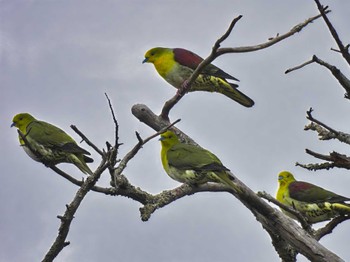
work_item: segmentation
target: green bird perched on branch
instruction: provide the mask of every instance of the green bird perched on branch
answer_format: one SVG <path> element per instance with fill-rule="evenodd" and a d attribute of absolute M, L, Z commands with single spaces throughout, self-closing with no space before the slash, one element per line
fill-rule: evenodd
<path fill-rule="evenodd" d="M 340 215 L 350 215 L 350 205 L 345 203 L 345 201 L 350 201 L 350 198 L 342 196 L 307 182 L 300 181 L 296 181 L 293 175 L 287 171 L 282 171 L 278 176 L 279 186 L 276 197 L 278 201 L 299 211 L 306 217 L 309 223 L 315 223 L 329 220 Z M 282 209 L 283 212 L 294 219 L 296 218 L 288 212 Z"/>
<path fill-rule="evenodd" d="M 163 133 L 162 132 L 160 139 L 162 148 L 161 151 L 161 159 L 163 167 L 167 174 L 173 179 L 179 182 L 193 185 L 197 185 L 209 182 L 214 182 L 224 184 L 239 192 L 240 191 L 233 182 L 234 178 L 229 173 L 229 169 L 224 166 L 221 162 L 214 154 L 207 150 L 193 145 L 181 143 L 175 133 L 169 130 Z"/>
<path fill-rule="evenodd" d="M 188 50 L 180 48 L 169 48 L 158 47 L 150 49 L 146 52 L 144 62 L 153 63 L 158 73 L 170 84 L 176 88 L 181 92 L 187 85 L 187 81 L 195 70 L 203 60 L 201 57 Z M 192 85 L 189 91 L 204 91 L 220 93 L 224 95 L 246 107 L 251 107 L 255 104 L 253 100 L 238 90 L 238 84 L 230 83 L 225 79 L 240 81 L 214 65 L 210 64 L 203 68 L 199 75 Z"/>
<path fill-rule="evenodd" d="M 78 146 L 76 142 L 71 137 L 58 127 L 43 121 L 36 120 L 34 117 L 27 113 L 21 113 L 14 116 L 11 127 L 16 126 L 24 136 L 25 140 L 19 134 L 19 140 L 20 144 L 28 155 L 35 160 L 43 163 L 48 166 L 64 162 L 71 163 L 78 167 L 83 173 L 92 175 L 93 173 L 87 165 L 86 163 L 93 162 L 92 158 L 85 156 L 91 154 L 84 149 Z"/>

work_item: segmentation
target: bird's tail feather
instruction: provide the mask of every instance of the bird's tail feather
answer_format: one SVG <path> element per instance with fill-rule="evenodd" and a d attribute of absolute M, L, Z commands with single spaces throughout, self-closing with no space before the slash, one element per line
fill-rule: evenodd
<path fill-rule="evenodd" d="M 339 213 L 344 214 L 350 214 L 350 206 L 349 204 L 337 203 L 333 203 L 332 206 L 333 209 L 338 211 Z"/>
<path fill-rule="evenodd" d="M 232 88 L 229 89 L 225 88 L 221 90 L 221 93 L 235 101 L 242 105 L 246 107 L 251 107 L 254 105 L 254 101 L 246 95 L 237 89 L 237 85 L 230 83 L 228 84 L 230 84 Z"/>
<path fill-rule="evenodd" d="M 217 176 L 219 177 L 219 178 L 222 183 L 232 188 L 235 192 L 240 193 L 242 193 L 241 189 L 234 183 L 234 177 L 230 176 L 229 173 L 225 172 L 223 172 Z"/>
<path fill-rule="evenodd" d="M 95 161 L 91 158 L 85 155 L 83 155 L 83 158 L 86 163 L 91 163 Z"/>
<path fill-rule="evenodd" d="M 87 174 L 92 175 L 93 173 L 90 168 L 89 168 L 84 160 L 84 157 L 82 156 L 77 156 L 73 154 L 70 154 L 68 161 L 73 164 L 77 167 L 85 174 Z"/>
<path fill-rule="evenodd" d="M 236 84 L 227 82 L 226 80 L 218 77 L 206 75 L 200 75 L 192 85 L 189 91 L 200 91 L 215 92 L 220 93 L 226 96 L 242 105 L 246 107 L 251 107 L 254 105 L 254 101 L 250 98 L 238 90 L 238 85 Z"/>

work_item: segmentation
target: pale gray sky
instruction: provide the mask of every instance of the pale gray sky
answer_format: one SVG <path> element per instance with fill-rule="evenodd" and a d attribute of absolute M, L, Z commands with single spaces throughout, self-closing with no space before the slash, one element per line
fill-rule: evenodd
<path fill-rule="evenodd" d="M 154 46 L 181 47 L 189 49 L 204 57 L 208 55 L 214 42 L 227 28 L 232 19 L 240 14 L 244 16 L 222 46 L 237 46 L 258 44 L 279 33 L 283 33 L 318 12 L 313 1 L 247 0 L 207 1 L 108 1 L 78 0 L 74 1 L 6 0 L 0 2 L 0 54 L 1 104 L 0 117 L 3 123 L 0 127 L 1 138 L 0 165 L 2 176 L 0 187 L 0 261 L 40 261 L 57 235 L 59 221 L 56 216 L 63 213 L 66 204 L 72 200 L 77 188 L 44 166 L 31 160 L 18 145 L 16 129 L 9 129 L 13 115 L 20 112 L 29 112 L 39 119 L 55 124 L 79 140 L 78 136 L 68 127 L 74 123 L 98 146 L 103 147 L 106 140 L 113 141 L 114 129 L 104 92 L 110 96 L 120 124 L 121 158 L 137 141 L 133 133 L 138 130 L 144 138 L 154 132 L 133 117 L 130 110 L 134 103 L 144 103 L 157 113 L 167 99 L 174 95 L 176 90 L 159 77 L 152 65 L 141 65 L 145 51 Z M 314 65 L 285 76 L 285 69 L 306 61 L 314 54 L 337 65 L 346 73 L 347 67 L 338 54 L 329 50 L 336 46 L 321 19 L 291 38 L 266 50 L 252 53 L 226 55 L 215 61 L 216 65 L 241 80 L 239 89 L 255 100 L 255 107 L 247 109 L 219 94 L 193 93 L 185 96 L 169 115 L 173 119 L 183 119 L 177 126 L 200 144 L 214 153 L 244 182 L 255 191 L 264 190 L 274 195 L 277 187 L 277 174 L 282 170 L 289 170 L 299 179 L 318 184 L 344 195 L 350 196 L 348 188 L 350 177 L 346 170 L 310 172 L 294 166 L 295 161 L 306 163 L 315 160 L 304 153 L 306 147 L 325 154 L 333 150 L 348 153 L 348 146 L 333 141 L 319 142 L 315 133 L 303 131 L 306 110 L 311 106 L 315 109 L 314 115 L 340 131 L 350 132 L 347 120 L 350 104 L 343 97 L 344 92 L 325 69 Z M 148 222 L 141 222 L 138 203 L 122 197 L 109 197 L 91 192 L 83 203 L 76 215 L 67 240 L 71 242 L 55 260 L 64 262 L 83 261 L 180 261 L 184 262 L 237 261 L 280 261 L 268 235 L 247 209 L 228 193 L 203 193 L 184 198 L 156 212 Z M 162 171 L 159 154 L 160 146 L 156 139 L 145 146 L 129 164 L 124 173 L 133 184 L 153 193 L 179 186 Z M 346 45 L 350 36 L 348 31 L 350 3 L 345 1 L 322 1 L 334 11 L 329 15 Z M 321 240 L 323 244 L 346 260 L 350 260 L 348 246 L 350 223 L 346 222 L 337 227 L 332 234 Z M 83 176 L 73 165 L 63 164 L 58 166 L 78 178 Z M 100 186 L 109 186 L 109 174 L 105 173 L 99 182 Z M 96 162 L 90 166 L 95 169 L 99 162 L 98 155 L 84 144 L 82 146 L 92 152 Z"/>

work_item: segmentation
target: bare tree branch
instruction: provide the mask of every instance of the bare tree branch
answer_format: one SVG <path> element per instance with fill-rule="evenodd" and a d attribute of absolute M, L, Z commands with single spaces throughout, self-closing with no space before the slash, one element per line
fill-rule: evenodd
<path fill-rule="evenodd" d="M 328 162 L 323 163 L 319 164 L 301 164 L 297 162 L 296 165 L 305 168 L 309 170 L 319 170 L 324 169 L 328 170 L 335 167 L 341 168 L 350 169 L 350 157 L 347 156 L 343 154 L 340 154 L 334 151 L 332 152 L 328 155 L 317 153 L 308 149 L 306 149 L 306 153 L 315 157 L 316 158 L 328 161 Z"/>
<path fill-rule="evenodd" d="M 347 155 L 338 153 L 334 151 L 327 155 L 321 154 L 313 151 L 309 149 L 305 149 L 306 153 L 316 158 L 327 161 L 328 162 L 313 164 L 302 164 L 297 162 L 296 165 L 304 168 L 310 170 L 320 170 L 324 169 L 328 170 L 335 167 L 341 168 L 350 169 L 350 159 Z M 317 132 L 320 140 L 336 139 L 340 141 L 345 143 L 350 144 L 350 135 L 336 130 L 330 127 L 312 116 L 312 107 L 307 112 L 306 118 L 312 122 L 305 126 L 304 130 L 312 130 Z"/>
<path fill-rule="evenodd" d="M 74 198 L 70 204 L 66 206 L 66 210 L 63 216 L 58 216 L 61 222 L 59 229 L 58 236 L 57 237 L 42 261 L 45 262 L 50 262 L 54 260 L 56 256 L 60 253 L 65 246 L 69 245 L 69 242 L 66 242 L 66 239 L 69 232 L 70 226 L 76 212 L 87 193 L 91 190 L 109 164 L 104 158 L 103 160 L 97 169 L 93 174 L 89 176 L 79 189 L 76 194 Z"/>
<path fill-rule="evenodd" d="M 288 218 L 280 212 L 273 208 L 260 198 L 248 187 L 244 184 L 236 177 L 234 177 L 235 184 L 240 192 L 235 192 L 231 189 L 223 185 L 207 183 L 197 187 L 193 187 L 186 185 L 179 187 L 170 191 L 164 191 L 157 196 L 151 197 L 151 201 L 144 205 L 140 210 L 142 220 L 148 220 L 153 212 L 161 207 L 163 207 L 180 198 L 186 196 L 199 192 L 206 191 L 225 191 L 235 196 L 253 213 L 256 218 L 276 241 L 276 234 L 286 242 L 283 243 L 289 243 L 298 252 L 302 254 L 312 261 L 343 261 L 337 255 L 328 250 L 319 243 L 310 235 L 296 224 L 293 220 Z M 142 122 L 150 126 L 156 130 L 163 127 L 167 120 L 161 122 L 159 117 L 154 114 L 149 108 L 143 105 L 134 105 L 132 111 L 135 116 Z M 280 255 L 283 251 L 278 251 Z"/>
<path fill-rule="evenodd" d="M 163 119 L 169 120 L 168 116 L 170 111 L 173 107 L 186 93 L 190 88 L 194 81 L 196 80 L 200 73 L 203 68 L 208 65 L 213 61 L 214 61 L 217 56 L 217 51 L 220 46 L 221 43 L 229 36 L 235 25 L 242 17 L 241 15 L 233 19 L 228 29 L 215 43 L 212 49 L 211 53 L 207 58 L 202 61 L 194 71 L 189 79 L 187 80 L 186 87 L 181 93 L 177 92 L 177 94 L 169 100 L 165 102 L 162 111 L 160 115 Z"/>
<path fill-rule="evenodd" d="M 321 15 L 317 15 L 307 19 L 303 22 L 293 27 L 290 31 L 286 33 L 281 35 L 279 33 L 276 37 L 270 38 L 268 39 L 271 39 L 267 42 L 252 46 L 248 46 L 229 48 L 221 48 L 217 50 L 217 56 L 219 56 L 228 53 L 238 53 L 251 52 L 267 48 L 291 36 L 299 32 L 309 24 L 321 17 Z M 330 11 L 331 10 L 327 10 L 324 12 L 329 13 Z"/>
<path fill-rule="evenodd" d="M 320 59 L 316 56 L 314 55 L 312 59 L 313 59 L 313 61 L 327 68 L 333 75 L 338 81 L 343 88 L 344 88 L 346 92 L 345 97 L 349 99 L 350 89 L 350 81 L 337 67 L 330 64 Z"/>
<path fill-rule="evenodd" d="M 349 65 L 350 65 L 350 55 L 348 51 L 348 46 L 344 46 L 335 29 L 329 19 L 328 19 L 326 11 L 327 7 L 324 7 L 321 5 L 319 0 L 315 0 L 315 2 L 319 10 L 319 11 L 323 18 L 329 30 L 337 44 L 339 48 L 342 55 Z"/>
<path fill-rule="evenodd" d="M 206 184 L 200 185 L 193 187 L 189 185 L 184 184 L 174 189 L 170 190 L 166 190 L 158 194 L 153 196 L 150 202 L 145 205 L 140 209 L 141 215 L 141 220 L 145 221 L 149 220 L 153 212 L 154 212 L 158 209 L 166 206 L 179 199 L 183 197 L 192 195 L 199 192 L 228 192 L 232 194 L 236 193 L 230 188 L 226 186 L 221 184 L 211 183 Z"/>
<path fill-rule="evenodd" d="M 347 144 L 350 144 L 350 136 L 349 134 L 338 131 L 325 124 L 312 116 L 313 109 L 311 107 L 307 112 L 307 116 L 306 118 L 311 121 L 311 123 L 305 126 L 303 130 L 309 130 L 316 131 L 318 134 L 320 140 L 325 140 L 336 139 Z"/>
<path fill-rule="evenodd" d="M 315 55 L 313 55 L 312 59 L 298 66 L 296 66 L 292 68 L 290 68 L 285 71 L 286 74 L 291 72 L 302 68 L 305 66 L 315 62 L 323 66 L 329 70 L 332 74 L 338 81 L 343 88 L 344 88 L 346 92 L 344 97 L 349 99 L 350 89 L 350 81 L 337 67 L 326 62 L 322 60 Z"/>
<path fill-rule="evenodd" d="M 308 123 L 310 124 L 305 125 L 304 130 L 307 131 L 309 130 L 316 131 L 318 135 L 319 140 L 324 140 L 337 139 L 337 135 L 333 132 L 331 132 L 327 129 L 322 127 L 322 126 L 315 123 L 313 122 Z M 338 134 L 339 135 L 341 132 L 338 133 Z"/>
<path fill-rule="evenodd" d="M 119 139 L 119 125 L 117 119 L 116 119 L 112 104 L 111 105 L 111 101 L 106 92 L 105 94 L 106 98 L 108 102 L 109 107 L 111 112 L 113 121 L 115 126 L 115 144 L 114 146 L 117 150 L 115 151 L 118 151 L 119 146 L 122 145 L 118 143 Z M 117 152 L 115 153 L 117 154 Z"/>
<path fill-rule="evenodd" d="M 155 137 L 164 132 L 169 128 L 171 127 L 180 121 L 180 119 L 179 119 L 174 122 L 173 123 L 168 125 L 149 137 L 144 140 L 143 141 L 137 132 L 136 134 L 137 136 L 139 141 L 133 148 L 133 149 L 128 152 L 120 162 L 116 168 L 114 169 L 113 176 L 114 185 L 112 186 L 118 187 L 117 181 L 117 177 L 121 174 L 126 167 L 128 162 L 133 158 L 142 147 L 142 146 Z"/>
<path fill-rule="evenodd" d="M 295 261 L 296 254 L 301 253 L 312 261 L 342 261 L 342 259 L 317 242 L 309 232 L 313 232 L 310 226 L 300 213 L 287 207 L 281 207 L 299 217 L 303 226 L 308 232 L 299 227 L 294 221 L 273 208 L 236 177 L 232 174 L 234 182 L 239 190 L 236 191 L 224 185 L 215 183 L 208 183 L 197 186 L 192 186 L 184 184 L 171 190 L 166 190 L 158 194 L 154 195 L 132 185 L 122 173 L 129 162 L 147 142 L 171 127 L 179 132 L 181 140 L 185 140 L 191 143 L 195 143 L 192 139 L 173 126 L 178 120 L 171 124 L 169 120 L 169 112 L 178 101 L 184 96 L 200 73 L 202 69 L 213 61 L 219 56 L 228 53 L 237 53 L 257 51 L 271 46 L 299 32 L 310 23 L 322 16 L 325 17 L 329 10 L 322 8 L 321 14 L 308 19 L 294 27 L 287 33 L 269 39 L 269 41 L 258 45 L 232 48 L 220 48 L 221 43 L 230 35 L 235 25 L 243 16 L 238 16 L 231 23 L 228 29 L 215 43 L 210 54 L 196 69 L 186 83 L 184 91 L 179 93 L 165 103 L 160 116 L 155 115 L 150 109 L 143 105 L 134 105 L 131 112 L 142 122 L 158 131 L 148 138 L 144 139 L 136 132 L 138 142 L 120 161 L 116 168 L 119 144 L 118 139 L 119 126 L 109 97 L 105 93 L 115 126 L 115 144 L 113 148 L 107 141 L 107 152 L 101 151 L 78 130 L 75 126 L 71 126 L 82 138 L 90 146 L 101 155 L 102 160 L 96 171 L 84 181 L 79 181 L 52 165 L 49 167 L 60 175 L 74 184 L 80 187 L 71 203 L 66 206 L 66 210 L 63 216 L 57 216 L 61 221 L 58 235 L 43 261 L 51 261 L 70 243 L 66 241 L 70 226 L 76 212 L 87 193 L 91 190 L 97 192 L 115 196 L 115 195 L 128 197 L 143 205 L 140 209 L 141 219 L 146 222 L 155 211 L 166 206 L 183 197 L 192 195 L 201 192 L 226 192 L 237 198 L 241 203 L 247 207 L 270 235 L 277 251 L 281 258 L 290 261 Z M 335 166 L 346 163 L 350 161 L 347 157 L 334 152 L 327 156 L 312 152 L 314 156 L 323 158 L 328 161 L 333 161 Z M 101 175 L 108 168 L 112 176 L 112 188 L 103 188 L 96 185 Z M 345 220 L 339 218 L 336 222 L 331 221 L 322 231 L 318 231 L 319 238 L 331 232 L 335 226 Z M 345 83 L 347 79 L 342 77 L 341 71 L 334 67 L 331 71 L 339 77 Z M 323 126 L 324 129 L 339 135 L 336 131 Z M 265 193 L 265 198 L 273 202 L 273 198 Z M 311 110 L 309 119 L 319 125 L 323 124 L 312 120 Z M 311 62 L 323 63 L 317 60 Z M 26 144 L 25 136 L 22 135 Z M 328 68 L 326 64 L 322 65 Z"/>
<path fill-rule="evenodd" d="M 322 170 L 328 170 L 332 168 L 334 168 L 334 164 L 332 163 L 327 162 L 323 163 L 309 164 L 304 164 L 297 162 L 294 164 L 296 165 L 311 171 Z"/>
<path fill-rule="evenodd" d="M 287 74 L 291 72 L 302 68 L 312 63 L 314 63 L 313 59 L 312 59 L 308 61 L 303 63 L 300 65 L 290 68 L 285 71 L 285 74 Z"/>
<path fill-rule="evenodd" d="M 319 240 L 326 235 L 332 233 L 333 229 L 338 225 L 343 222 L 350 219 L 350 216 L 339 216 L 333 219 L 323 227 L 314 232 L 314 236 L 316 240 Z"/>
<path fill-rule="evenodd" d="M 51 166 L 50 168 L 59 175 L 66 179 L 75 185 L 79 186 L 80 187 L 83 185 L 84 181 L 85 180 L 78 180 L 71 176 L 66 173 L 60 169 L 56 166 Z M 98 193 L 101 193 L 112 196 L 115 196 L 116 194 L 115 188 L 111 187 L 107 188 L 100 187 L 95 185 L 95 186 L 92 187 L 91 190 Z"/>
<path fill-rule="evenodd" d="M 284 73 L 289 73 L 295 70 L 303 68 L 305 66 L 310 64 L 314 62 L 319 64 L 328 69 L 338 81 L 343 88 L 344 88 L 346 92 L 344 96 L 345 98 L 350 99 L 350 81 L 337 67 L 326 62 L 320 59 L 315 55 L 314 55 L 311 60 L 304 63 L 298 66 L 289 69 Z M 339 51 L 336 52 L 340 52 L 345 60 L 350 65 L 349 45 L 344 46 L 337 33 L 334 27 L 330 21 L 327 16 L 328 7 L 324 7 L 321 5 L 319 0 L 314 0 L 322 17 L 339 48 Z"/>
<path fill-rule="evenodd" d="M 299 32 L 305 27 L 312 22 L 322 16 L 321 15 L 317 15 L 308 19 L 301 23 L 295 26 L 288 32 L 284 34 L 275 36 L 274 38 L 269 38 L 269 41 L 256 45 L 252 46 L 248 46 L 229 48 L 220 48 L 221 43 L 230 35 L 236 23 L 243 17 L 240 15 L 234 19 L 227 30 L 215 43 L 209 56 L 201 62 L 199 66 L 194 71 L 191 76 L 187 81 L 185 90 L 181 93 L 177 92 L 175 96 L 165 102 L 160 117 L 165 120 L 169 121 L 169 112 L 173 107 L 185 94 L 187 90 L 189 90 L 191 86 L 198 76 L 203 68 L 212 62 L 218 57 L 224 54 L 231 53 L 240 53 L 251 52 L 261 50 L 269 47 Z M 331 11 L 327 10 L 324 12 L 327 13 Z"/>
<path fill-rule="evenodd" d="M 305 152 L 310 155 L 314 156 L 314 157 L 319 159 L 328 161 L 332 161 L 332 160 L 331 156 L 327 155 L 324 155 L 313 151 L 308 149 L 306 149 Z"/>
<path fill-rule="evenodd" d="M 99 154 L 102 156 L 104 155 L 102 151 L 89 140 L 75 125 L 71 125 L 70 127 L 81 137 L 83 141 L 84 141 L 91 147 Z"/>
<path fill-rule="evenodd" d="M 313 109 L 311 108 L 306 112 L 307 114 L 306 118 L 311 121 L 314 122 L 330 131 L 331 132 L 337 135 L 338 133 L 339 135 L 339 132 L 333 129 L 320 121 L 316 119 L 312 116 Z"/>
<path fill-rule="evenodd" d="M 306 217 L 301 213 L 297 210 L 284 204 L 280 202 L 276 199 L 272 197 L 272 196 L 265 192 L 258 192 L 257 194 L 258 196 L 267 200 L 270 202 L 271 202 L 278 206 L 282 209 L 294 215 L 300 223 L 301 224 L 303 229 L 305 230 L 310 234 L 314 233 L 313 232 L 311 225 L 308 222 Z"/>

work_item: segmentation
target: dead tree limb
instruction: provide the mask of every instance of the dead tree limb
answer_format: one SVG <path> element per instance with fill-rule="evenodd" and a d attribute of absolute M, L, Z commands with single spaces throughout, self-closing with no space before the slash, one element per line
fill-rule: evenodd
<path fill-rule="evenodd" d="M 349 46 L 344 46 L 336 30 L 330 21 L 325 10 L 327 8 L 324 8 L 321 4 L 319 0 L 315 0 L 315 2 L 319 11 L 329 30 L 333 38 L 337 44 L 339 48 L 340 52 L 349 65 L 350 65 L 350 58 L 349 49 L 348 51 Z"/>
<path fill-rule="evenodd" d="M 187 81 L 186 90 L 182 94 L 177 94 L 173 97 L 167 101 L 165 103 L 161 112 L 160 117 L 164 119 L 169 121 L 169 112 L 178 101 L 185 95 L 187 90 L 189 90 L 192 84 L 199 75 L 202 69 L 206 66 L 212 62 L 218 57 L 224 54 L 231 53 L 243 53 L 256 51 L 264 49 L 269 47 L 299 32 L 308 25 L 317 19 L 321 17 L 321 15 L 317 15 L 307 19 L 303 22 L 295 26 L 289 31 L 283 34 L 277 34 L 277 37 L 269 38 L 267 42 L 264 42 L 253 46 L 231 47 L 222 48 L 220 47 L 222 43 L 231 33 L 236 23 L 243 17 L 240 15 L 231 22 L 229 27 L 225 33 L 216 41 L 213 47 L 211 52 L 207 58 L 203 60 L 190 77 Z M 325 10 L 325 13 L 329 13 L 331 10 Z"/>
<path fill-rule="evenodd" d="M 157 196 L 151 197 L 151 202 L 145 205 L 140 209 L 142 220 L 148 220 L 151 214 L 156 210 L 167 205 L 181 197 L 191 195 L 198 192 L 207 191 L 225 191 L 237 197 L 253 214 L 267 232 L 274 237 L 274 241 L 277 241 L 277 236 L 293 247 L 293 249 L 302 254 L 312 261 L 343 261 L 343 260 L 320 244 L 309 234 L 295 223 L 295 222 L 284 215 L 279 211 L 273 208 L 259 197 L 248 187 L 235 176 L 235 183 L 241 192 L 236 192 L 223 185 L 209 183 L 195 187 L 184 185 L 170 191 L 164 191 Z M 142 122 L 150 126 L 154 127 L 156 132 L 168 123 L 166 120 L 160 121 L 160 118 L 153 113 L 147 106 L 138 104 L 133 106 L 132 111 L 134 115 Z M 277 251 L 281 257 L 286 250 L 278 249 Z M 287 260 L 291 262 L 296 260 Z"/>

